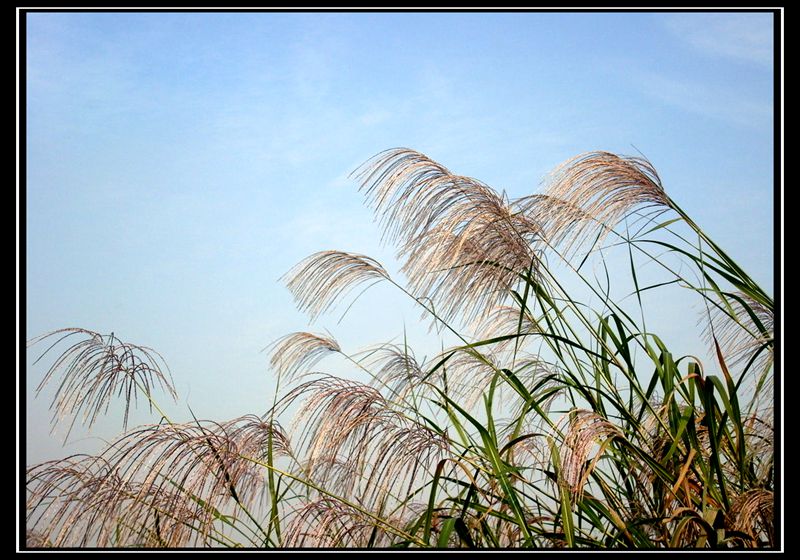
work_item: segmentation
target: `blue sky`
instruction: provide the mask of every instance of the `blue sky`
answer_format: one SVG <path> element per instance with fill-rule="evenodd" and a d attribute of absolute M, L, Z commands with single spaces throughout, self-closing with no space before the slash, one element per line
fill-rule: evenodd
<path fill-rule="evenodd" d="M 79 326 L 157 348 L 169 362 L 182 401 L 170 409 L 185 418 L 187 402 L 198 417 L 222 419 L 267 409 L 273 383 L 262 348 L 285 333 L 309 328 L 278 278 L 300 259 L 315 251 L 334 248 L 370 254 L 395 271 L 391 248 L 380 246 L 379 231 L 348 173 L 380 150 L 403 145 L 421 151 L 458 173 L 476 177 L 514 197 L 534 193 L 546 173 L 566 158 L 594 149 L 647 156 L 657 167 L 668 193 L 770 292 L 773 280 L 773 35 L 771 14 L 577 14 L 573 13 L 455 14 L 214 14 L 34 13 L 27 16 L 26 338 L 62 327 Z M 330 329 L 349 350 L 396 337 L 405 329 L 422 341 L 427 336 L 412 305 L 382 286 L 359 301 L 340 325 L 336 314 L 321 318 L 312 329 Z M 28 356 L 28 463 L 98 447 L 80 431 L 66 447 L 48 434 L 47 394 L 34 401 L 31 390 L 45 372 L 32 366 Z M 112 415 L 93 430 L 92 437 L 111 437 L 119 431 L 122 416 Z M 668 326 L 678 343 L 695 344 L 680 335 L 680 316 Z M 142 410 L 133 421 L 149 420 Z"/>

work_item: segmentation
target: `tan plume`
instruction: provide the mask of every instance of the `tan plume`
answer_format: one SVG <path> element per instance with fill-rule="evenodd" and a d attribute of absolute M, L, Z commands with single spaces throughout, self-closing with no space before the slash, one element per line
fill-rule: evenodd
<path fill-rule="evenodd" d="M 579 155 L 563 163 L 552 172 L 542 194 L 548 197 L 547 206 L 548 222 L 551 226 L 548 232 L 553 242 L 564 244 L 567 250 L 586 241 L 602 240 L 623 218 L 636 208 L 655 206 L 672 207 L 653 164 L 644 158 L 622 156 L 602 151 L 597 151 Z"/>
<path fill-rule="evenodd" d="M 311 255 L 293 267 L 283 278 L 294 297 L 300 311 L 308 313 L 312 321 L 330 309 L 336 300 L 364 282 L 375 282 L 389 278 L 388 274 L 378 262 L 367 256 L 339 251 L 323 251 Z"/>
<path fill-rule="evenodd" d="M 332 337 L 305 332 L 296 332 L 285 336 L 273 343 L 272 354 L 270 361 L 270 365 L 279 375 L 290 380 L 303 370 L 314 365 L 327 354 L 341 352 L 339 345 Z"/>
<path fill-rule="evenodd" d="M 605 445 L 615 438 L 623 438 L 621 429 L 595 412 L 587 410 L 574 410 L 568 414 L 569 422 L 563 445 L 561 449 L 561 464 L 563 480 L 569 485 L 571 491 L 576 497 L 576 501 L 580 501 L 584 487 L 592 471 L 602 456 Z M 594 450 L 596 445 L 600 446 L 598 450 Z M 594 455 L 590 461 L 589 458 Z"/>
<path fill-rule="evenodd" d="M 52 364 L 37 388 L 37 394 L 60 373 L 61 379 L 51 405 L 54 427 L 58 421 L 66 417 L 73 417 L 65 438 L 82 412 L 84 424 L 93 425 L 99 416 L 107 411 L 109 404 L 115 395 L 123 396 L 125 400 L 123 427 L 127 429 L 127 424 L 131 402 L 135 403 L 141 391 L 148 400 L 148 406 L 152 407 L 151 394 L 157 384 L 176 400 L 177 396 L 172 385 L 170 374 L 163 357 L 151 348 L 123 342 L 112 334 L 104 336 L 92 331 L 78 328 L 68 328 L 45 334 L 28 342 L 28 346 L 39 344 L 46 340 L 53 342 L 36 361 L 41 360 L 50 350 L 72 337 L 81 337 L 82 339 L 72 343 Z"/>
<path fill-rule="evenodd" d="M 399 242 L 399 256 L 405 260 L 402 270 L 408 278 L 411 289 L 415 296 L 433 301 L 438 313 L 446 319 L 461 315 L 470 320 L 504 301 L 510 288 L 520 281 L 520 274 L 537 269 L 539 255 L 533 243 L 541 231 L 540 224 L 514 209 L 506 198 L 478 180 L 455 174 L 421 153 L 402 148 L 386 151 L 365 163 L 357 172 L 357 176 L 370 203 L 374 208 L 384 229 L 384 239 Z"/>

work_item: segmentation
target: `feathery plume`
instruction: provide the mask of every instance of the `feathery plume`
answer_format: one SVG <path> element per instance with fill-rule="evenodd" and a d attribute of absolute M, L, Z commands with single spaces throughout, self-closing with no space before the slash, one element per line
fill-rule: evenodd
<path fill-rule="evenodd" d="M 42 335 L 28 342 L 29 347 L 49 339 L 57 338 L 34 363 L 42 359 L 50 350 L 69 337 L 83 335 L 85 339 L 74 343 L 55 360 L 36 389 L 37 396 L 49 382 L 61 371 L 61 380 L 50 407 L 54 411 L 53 429 L 63 417 L 73 417 L 66 435 L 66 439 L 79 413 L 83 411 L 83 423 L 91 427 L 101 413 L 105 413 L 114 394 L 125 397 L 123 428 L 127 428 L 131 399 L 135 402 L 140 391 L 144 393 L 152 410 L 151 394 L 154 387 L 158 385 L 176 400 L 177 396 L 171 382 L 171 376 L 162 356 L 150 348 L 123 342 L 112 334 L 106 337 L 92 331 L 78 328 L 66 328 Z"/>
<path fill-rule="evenodd" d="M 318 475 L 324 479 L 325 464 L 331 464 L 331 459 L 347 457 L 356 473 L 362 473 L 366 467 L 368 443 L 378 437 L 379 433 L 394 423 L 397 413 L 391 410 L 387 401 L 375 388 L 357 382 L 330 376 L 326 376 L 299 385 L 281 400 L 279 407 L 283 409 L 301 396 L 307 396 L 295 416 L 293 427 L 302 426 L 302 435 L 297 444 L 306 450 L 307 463 L 306 469 L 310 476 Z M 344 490 L 349 492 L 354 489 L 343 482 Z"/>
<path fill-rule="evenodd" d="M 389 428 L 380 434 L 380 438 L 370 443 L 372 448 L 370 454 L 369 463 L 372 467 L 366 482 L 364 491 L 361 496 L 362 502 L 376 504 L 384 503 L 390 498 L 401 499 L 411 495 L 415 484 L 421 484 L 430 479 L 438 462 L 449 454 L 450 442 L 446 437 L 418 423 L 409 421 Z"/>
<path fill-rule="evenodd" d="M 368 281 L 374 283 L 390 277 L 378 261 L 364 255 L 339 251 L 323 251 L 311 255 L 296 265 L 283 277 L 301 312 L 308 313 L 312 321 L 330 309 L 337 299 L 349 292 L 358 285 Z"/>
<path fill-rule="evenodd" d="M 412 349 L 408 347 L 403 348 L 392 344 L 384 344 L 375 350 L 367 361 L 367 366 L 375 369 L 378 381 L 386 386 L 393 394 L 401 397 L 424 381 L 425 375 L 423 368 L 415 359 Z"/>
<path fill-rule="evenodd" d="M 576 502 L 580 501 L 584 487 L 595 466 L 603 454 L 602 452 L 606 444 L 615 438 L 625 437 L 619 428 L 595 412 L 587 410 L 574 410 L 569 413 L 569 424 L 561 451 L 561 463 L 563 480 L 569 485 L 571 491 L 576 497 Z M 587 462 L 596 444 L 600 444 L 600 449 L 595 452 L 591 462 Z"/>
<path fill-rule="evenodd" d="M 744 420 L 744 430 L 746 441 L 746 448 L 748 453 L 752 458 L 750 466 L 757 480 L 766 484 L 773 474 L 775 454 L 774 449 L 774 427 L 771 419 L 774 415 L 774 408 L 770 407 L 763 411 L 763 416 L 754 414 Z"/>
<path fill-rule="evenodd" d="M 471 410 L 481 398 L 499 369 L 501 363 L 496 354 L 489 352 L 479 352 L 474 349 L 463 349 L 458 351 L 446 362 L 448 390 L 452 396 L 463 399 L 462 404 L 466 410 Z M 453 350 L 445 350 L 440 356 L 447 356 Z M 499 391 L 503 391 L 504 387 L 500 385 Z"/>
<path fill-rule="evenodd" d="M 277 374 L 290 380 L 300 371 L 314 365 L 327 354 L 341 352 L 339 344 L 331 337 L 305 332 L 297 332 L 286 335 L 274 343 L 270 360 L 270 365 Z"/>
<path fill-rule="evenodd" d="M 546 222 L 550 224 L 549 235 L 554 242 L 564 243 L 567 250 L 588 240 L 600 241 L 627 215 L 635 208 L 654 206 L 672 207 L 653 164 L 643 158 L 621 156 L 607 152 L 597 151 L 579 155 L 563 163 L 553 171 L 543 193 L 547 197 L 546 212 L 551 217 Z"/>
<path fill-rule="evenodd" d="M 475 324 L 475 334 L 480 338 L 487 339 L 516 334 L 526 335 L 543 331 L 528 307 L 521 312 L 520 306 L 498 306 L 493 309 L 480 321 Z M 510 339 L 511 344 L 514 344 L 514 339 Z"/>
<path fill-rule="evenodd" d="M 321 548 L 337 547 L 356 548 L 367 547 L 372 538 L 372 546 L 388 546 L 391 542 L 391 537 L 382 526 L 362 513 L 340 501 L 325 497 L 308 503 L 296 510 L 284 532 L 282 545 L 286 547 Z"/>
<path fill-rule="evenodd" d="M 443 436 L 391 409 L 390 404 L 375 388 L 352 381 L 329 376 L 302 384 L 290 393 L 279 405 L 284 408 L 301 396 L 305 398 L 295 418 L 295 425 L 302 426 L 303 436 L 298 440 L 305 453 L 305 471 L 317 484 L 363 503 L 375 504 L 408 492 L 421 473 L 430 473 L 449 448 L 449 441 Z"/>
<path fill-rule="evenodd" d="M 411 290 L 416 296 L 433 300 L 441 316 L 447 319 L 462 314 L 470 320 L 505 300 L 509 291 L 520 279 L 520 275 L 537 268 L 539 255 L 533 243 L 541 231 L 540 225 L 525 214 L 514 210 L 505 197 L 481 182 L 471 178 L 457 175 L 420 153 L 403 148 L 386 151 L 365 163 L 356 173 L 370 204 L 375 210 L 384 229 L 384 240 L 400 241 L 399 256 L 406 259 L 401 271 L 408 277 Z"/>
<path fill-rule="evenodd" d="M 178 500 L 186 500 L 188 496 L 203 497 L 203 511 L 209 515 L 196 529 L 193 537 L 201 542 L 206 539 L 216 518 L 213 512 L 235 504 L 253 503 L 264 495 L 264 470 L 255 460 L 264 460 L 271 440 L 274 456 L 280 456 L 289 452 L 288 440 L 277 424 L 268 422 L 266 418 L 249 415 L 223 423 L 199 421 L 193 423 L 144 426 L 125 435 L 109 448 L 108 459 L 120 477 L 127 481 L 135 481 L 141 485 L 140 495 L 166 493 L 171 496 L 173 490 L 179 489 L 174 502 L 163 505 L 168 512 L 179 506 Z"/>
<path fill-rule="evenodd" d="M 706 322 L 704 333 L 706 339 L 713 352 L 715 338 L 719 345 L 728 367 L 746 366 L 750 360 L 755 359 L 749 370 L 754 372 L 756 377 L 760 376 L 768 370 L 773 361 L 774 311 L 745 294 L 740 292 L 733 292 L 726 299 L 731 308 L 724 306 L 714 306 L 708 315 L 704 313 L 701 320 Z"/>
<path fill-rule="evenodd" d="M 29 468 L 27 474 L 27 519 L 29 524 L 49 536 L 50 546 L 61 547 L 90 546 L 103 548 L 128 546 L 155 547 L 186 545 L 191 534 L 189 525 L 204 516 L 194 502 L 173 495 L 168 489 L 157 492 L 145 492 L 139 482 L 123 480 L 111 464 L 101 457 L 79 455 L 60 460 L 47 462 Z"/>

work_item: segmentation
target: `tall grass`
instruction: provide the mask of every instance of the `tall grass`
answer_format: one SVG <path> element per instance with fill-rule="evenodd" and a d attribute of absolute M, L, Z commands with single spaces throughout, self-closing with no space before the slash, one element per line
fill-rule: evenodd
<path fill-rule="evenodd" d="M 59 383 L 52 406 L 56 417 L 93 423 L 115 397 L 128 404 L 142 398 L 161 416 L 156 423 L 127 431 L 98 456 L 75 456 L 27 468 L 27 546 L 170 547 L 339 547 L 746 548 L 776 547 L 772 355 L 774 350 L 772 298 L 668 196 L 653 166 L 646 160 L 599 152 L 581 155 L 556 168 L 539 194 L 511 200 L 478 180 L 456 175 L 418 152 L 398 148 L 378 154 L 354 173 L 389 242 L 396 244 L 405 282 L 392 277 L 380 263 L 363 255 L 332 250 L 310 255 L 283 278 L 300 308 L 314 318 L 376 282 L 389 284 L 418 304 L 423 319 L 453 342 L 432 359 L 418 360 L 408 342 L 378 345 L 360 353 L 345 349 L 329 334 L 295 332 L 273 343 L 271 361 L 279 395 L 268 411 L 227 421 L 174 422 L 157 407 L 156 385 L 175 396 L 161 356 L 148 349 L 82 329 L 65 329 L 30 341 L 44 349 L 39 359 L 56 354 L 40 385 Z M 715 358 L 709 362 L 669 347 L 648 326 L 659 323 L 642 301 L 662 289 L 703 323 L 701 340 Z M 318 372 L 320 363 L 336 354 L 371 381 L 363 383 Z M 621 250 L 629 263 L 623 269 L 606 267 L 605 253 Z M 643 262 L 660 273 L 659 281 L 641 284 Z M 289 428 L 284 428 L 288 411 L 295 411 Z"/>

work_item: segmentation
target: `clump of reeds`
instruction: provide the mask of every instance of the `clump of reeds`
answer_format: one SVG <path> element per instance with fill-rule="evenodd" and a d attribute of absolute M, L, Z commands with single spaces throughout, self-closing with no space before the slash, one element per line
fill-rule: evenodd
<path fill-rule="evenodd" d="M 426 317 L 458 340 L 429 359 L 417 359 L 410 343 L 373 345 L 360 352 L 343 348 L 331 335 L 297 331 L 273 343 L 269 362 L 282 392 L 266 411 L 224 422 L 171 420 L 159 407 L 159 422 L 125 432 L 98 456 L 74 456 L 27 469 L 27 547 L 319 547 L 756 548 L 776 545 L 773 401 L 774 300 L 669 197 L 653 165 L 644 159 L 594 151 L 566 161 L 547 180 L 544 191 L 514 200 L 475 179 L 455 174 L 419 152 L 394 148 L 370 159 L 355 174 L 388 242 L 396 243 L 407 287 L 390 277 L 380 262 L 356 253 L 323 250 L 298 263 L 284 278 L 299 307 L 315 321 L 357 288 L 385 281 L 412 298 Z M 164 362 L 155 351 L 82 329 L 65 329 L 30 341 L 61 352 L 43 377 L 39 390 L 61 375 L 52 405 L 54 416 L 94 424 L 115 396 L 122 398 L 126 426 L 130 403 L 143 396 L 154 407 L 156 386 L 175 396 Z M 693 301 L 702 312 L 710 362 L 668 348 L 655 332 L 642 294 L 675 284 L 685 291 L 677 306 Z M 324 360 L 334 355 L 370 379 L 367 384 L 325 373 Z M 626 248 L 630 274 L 604 268 L 605 249 Z M 641 262 L 657 264 L 664 282 L 642 287 L 635 272 Z M 638 310 L 611 298 L 610 282 L 629 282 Z M 594 259 L 605 279 L 582 272 L 585 260 Z M 590 303 L 564 287 L 576 281 L 590 295 Z M 280 424 L 290 412 L 295 416 L 287 431 Z"/>

